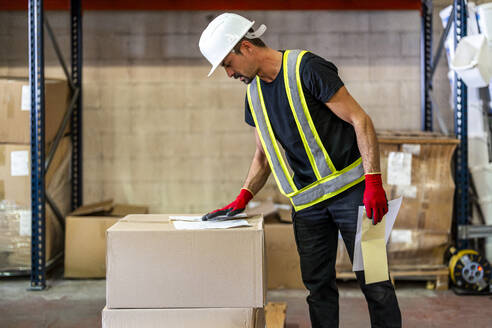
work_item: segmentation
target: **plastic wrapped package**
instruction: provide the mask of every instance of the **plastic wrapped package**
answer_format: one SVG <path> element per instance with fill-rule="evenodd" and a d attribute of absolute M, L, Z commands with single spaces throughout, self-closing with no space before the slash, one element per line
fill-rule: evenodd
<path fill-rule="evenodd" d="M 430 269 L 440 267 L 444 264 L 444 255 L 446 250 L 450 243 L 450 237 L 448 233 L 443 231 L 422 230 L 408 229 L 394 229 L 391 234 L 387 247 L 387 252 L 390 270 L 401 270 Z M 338 245 L 336 268 L 338 272 L 348 272 L 352 271 L 352 266 L 342 239 L 340 237 Z"/>
<path fill-rule="evenodd" d="M 426 230 L 450 233 L 451 227 L 454 194 L 455 188 L 451 170 L 452 155 L 458 143 L 457 139 L 451 138 L 436 134 L 421 132 L 412 133 L 408 132 L 401 133 L 392 132 L 388 133 L 378 133 L 381 168 L 386 195 L 389 200 L 403 196 L 403 201 L 395 225 L 394 229 L 408 229 L 418 231 Z"/>
<path fill-rule="evenodd" d="M 444 231 L 420 230 L 396 229 L 391 232 L 391 237 L 388 244 L 388 257 L 391 269 L 395 269 L 400 270 L 417 268 L 422 269 L 438 267 L 444 265 L 444 255 L 447 248 L 450 244 L 450 234 Z"/>
<path fill-rule="evenodd" d="M 3 270 L 12 270 L 21 269 L 30 263 L 31 223 L 31 211 L 26 208 L 16 205 L 15 203 L 4 200 L 0 202 L 0 268 Z"/>

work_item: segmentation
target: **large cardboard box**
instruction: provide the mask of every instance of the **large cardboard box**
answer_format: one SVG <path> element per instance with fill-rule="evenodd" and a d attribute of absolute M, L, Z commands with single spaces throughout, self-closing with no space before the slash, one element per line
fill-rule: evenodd
<path fill-rule="evenodd" d="M 0 77 L 0 143 L 11 143 L 26 144 L 30 143 L 30 108 L 31 98 L 28 78 Z M 45 139 L 46 143 L 51 142 L 54 138 L 69 104 L 69 88 L 66 81 L 53 79 L 45 79 Z"/>
<path fill-rule="evenodd" d="M 293 228 L 292 224 L 280 223 L 269 223 L 264 226 L 265 232 L 266 253 L 267 263 L 267 275 L 268 289 L 277 289 L 281 288 L 294 289 L 304 289 L 305 287 L 302 281 L 300 266 L 300 261 L 294 236 Z"/>
<path fill-rule="evenodd" d="M 3 160 L 3 165 L 0 165 L 0 187 L 1 195 L 0 200 L 4 204 L 0 209 L 0 270 L 4 271 L 27 270 L 31 267 L 31 221 L 30 176 L 24 173 L 30 169 L 29 161 L 25 159 L 30 155 L 29 146 L 0 145 L 0 155 Z M 70 211 L 70 193 L 71 187 L 69 175 L 70 167 L 70 138 L 64 138 L 46 175 L 46 190 L 64 216 Z M 50 207 L 46 205 L 45 239 L 46 243 L 46 260 L 48 261 L 60 253 L 63 247 L 63 232 L 62 223 L 55 216 Z M 11 154 L 10 150 L 22 152 L 21 160 L 14 159 L 21 168 L 14 168 L 14 173 L 22 171 L 22 175 L 12 175 Z"/>
<path fill-rule="evenodd" d="M 169 219 L 169 215 L 130 215 L 121 220 L 107 230 L 107 308 L 185 308 L 236 307 L 258 308 L 264 306 L 266 287 L 264 276 L 264 242 L 263 219 L 259 216 L 248 219 L 251 227 L 227 229 L 177 230 Z"/>
<path fill-rule="evenodd" d="M 166 327 L 172 328 L 176 327 L 185 328 L 265 328 L 265 318 L 263 308 L 215 308 L 175 309 L 109 309 L 105 307 L 102 312 L 102 328 L 143 328 Z"/>
<path fill-rule="evenodd" d="M 79 208 L 66 217 L 65 242 L 65 259 L 64 263 L 65 267 L 64 274 L 65 278 L 104 278 L 106 275 L 106 230 L 114 224 L 121 218 L 129 214 L 134 214 L 139 213 L 144 214 L 148 213 L 148 208 L 144 206 L 139 206 L 123 204 L 115 204 L 111 199 L 103 202 L 86 205 Z M 90 239 L 90 243 L 86 242 Z"/>

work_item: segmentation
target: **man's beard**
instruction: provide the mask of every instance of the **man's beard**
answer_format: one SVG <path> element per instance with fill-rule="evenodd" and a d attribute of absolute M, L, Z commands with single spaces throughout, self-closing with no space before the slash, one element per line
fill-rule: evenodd
<path fill-rule="evenodd" d="M 246 84 L 250 84 L 254 78 L 255 77 L 249 78 L 251 77 L 247 77 L 239 74 L 234 74 L 234 78 L 237 79 L 239 78 L 241 82 L 245 83 Z"/>

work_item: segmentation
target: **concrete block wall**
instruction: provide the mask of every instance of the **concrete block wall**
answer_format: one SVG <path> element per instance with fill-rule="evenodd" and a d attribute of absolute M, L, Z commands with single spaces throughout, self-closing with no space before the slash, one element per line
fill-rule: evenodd
<path fill-rule="evenodd" d="M 227 203 L 235 197 L 246 176 L 255 148 L 253 130 L 244 123 L 244 84 L 228 79 L 222 69 L 207 79 L 210 66 L 199 53 L 198 42 L 201 31 L 218 12 L 89 12 L 84 13 L 83 127 L 84 139 L 84 202 L 113 198 L 118 201 L 149 205 L 152 212 L 174 212 L 199 213 Z M 420 17 L 417 11 L 368 12 L 364 11 L 339 12 L 319 11 L 294 12 L 276 11 L 268 12 L 251 11 L 239 13 L 268 27 L 264 39 L 269 46 L 278 49 L 306 48 L 335 63 L 348 89 L 371 116 L 377 129 L 420 130 Z M 25 12 L 0 12 L 0 75 L 27 76 L 27 18 Z M 448 125 L 452 131 L 452 114 L 449 108 L 449 86 L 446 75 L 448 63 L 443 59 L 435 77 L 435 98 Z M 68 13 L 48 11 L 47 16 L 56 33 L 65 58 L 69 59 L 69 36 Z M 46 39 L 46 76 L 64 78 L 48 39 Z M 275 191 L 274 182 L 272 178 L 259 197 L 267 197 Z M 434 25 L 436 41 L 442 28 L 437 19 Z"/>

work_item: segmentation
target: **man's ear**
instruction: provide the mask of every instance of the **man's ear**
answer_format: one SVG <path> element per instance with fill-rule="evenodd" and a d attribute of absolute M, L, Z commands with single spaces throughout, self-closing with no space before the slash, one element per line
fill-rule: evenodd
<path fill-rule="evenodd" d="M 250 42 L 246 40 L 243 40 L 241 43 L 241 48 L 242 46 L 243 50 L 249 53 L 252 53 L 253 49 L 253 44 Z"/>

